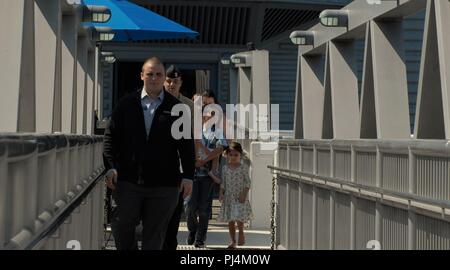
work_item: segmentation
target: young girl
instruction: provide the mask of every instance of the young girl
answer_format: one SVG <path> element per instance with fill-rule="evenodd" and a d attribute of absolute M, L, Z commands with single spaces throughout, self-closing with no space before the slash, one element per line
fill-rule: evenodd
<path fill-rule="evenodd" d="M 228 222 L 229 230 L 231 241 L 228 248 L 236 248 L 236 239 L 235 235 L 236 231 L 235 222 L 239 230 L 237 245 L 241 246 L 245 244 L 244 227 L 244 223 L 253 218 L 251 207 L 248 198 L 248 194 L 251 184 L 248 166 L 241 164 L 241 157 L 243 152 L 242 147 L 238 142 L 232 142 L 226 151 L 227 159 L 227 164 L 222 167 L 222 179 L 217 179 L 219 178 L 210 172 L 210 176 L 216 181 L 221 183 L 220 195 L 219 200 L 223 203 L 217 220 L 221 221 Z"/>

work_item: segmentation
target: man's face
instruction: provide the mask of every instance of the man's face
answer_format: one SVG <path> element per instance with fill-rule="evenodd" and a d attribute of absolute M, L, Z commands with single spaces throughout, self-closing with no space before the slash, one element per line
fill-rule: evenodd
<path fill-rule="evenodd" d="M 163 87 L 165 78 L 165 71 L 163 66 L 159 64 L 157 64 L 150 62 L 145 65 L 142 72 L 141 73 L 141 79 L 144 83 L 146 90 L 152 92 L 156 92 L 160 91 Z"/>
<path fill-rule="evenodd" d="M 180 93 L 180 89 L 182 85 L 182 80 L 179 76 L 179 78 L 172 78 L 166 77 L 164 84 L 165 89 L 171 94 L 176 97 L 178 97 Z"/>

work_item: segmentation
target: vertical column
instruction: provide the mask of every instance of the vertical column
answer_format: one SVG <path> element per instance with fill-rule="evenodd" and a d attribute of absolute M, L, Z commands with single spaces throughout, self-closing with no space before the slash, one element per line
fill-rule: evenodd
<path fill-rule="evenodd" d="M 6 241 L 6 235 L 7 213 L 7 196 L 9 192 L 7 189 L 8 185 L 7 184 L 8 175 L 7 150 L 7 145 L 0 143 L 0 248 Z"/>
<path fill-rule="evenodd" d="M 76 134 L 85 134 L 86 129 L 85 114 L 86 105 L 87 79 L 87 60 L 88 56 L 87 47 L 87 37 L 78 37 L 77 48 L 77 74 L 76 78 L 77 82 L 76 105 Z"/>
<path fill-rule="evenodd" d="M 329 245 L 330 250 L 334 250 L 335 244 L 335 205 L 336 193 L 333 189 L 330 192 L 330 243 L 330 247 Z M 333 178 L 335 177 L 335 153 L 333 145 L 330 142 L 330 177 Z"/>
<path fill-rule="evenodd" d="M 62 22 L 62 31 L 61 29 L 62 37 L 62 65 L 61 72 L 62 76 L 61 80 L 62 98 L 62 117 L 61 115 L 62 129 L 62 133 L 76 133 L 74 122 L 76 120 L 76 116 L 73 111 L 76 107 L 76 98 L 74 98 L 74 94 L 76 94 L 77 84 L 76 76 L 77 77 L 76 61 L 77 57 L 77 17 L 73 14 L 69 15 L 63 15 Z"/>
<path fill-rule="evenodd" d="M 355 41 L 348 41 L 346 42 L 329 42 L 329 59 L 328 61 L 330 74 L 331 102 L 332 124 L 334 139 L 354 139 L 359 138 L 359 113 L 358 90 L 358 84 L 355 57 Z"/>
<path fill-rule="evenodd" d="M 294 138 L 297 139 L 302 139 L 304 138 L 303 123 L 303 114 L 302 91 L 302 82 L 301 67 L 302 69 L 301 61 L 302 57 L 301 56 L 303 51 L 302 46 L 298 46 L 297 68 L 296 85 L 295 104 L 294 127 Z"/>
<path fill-rule="evenodd" d="M 350 204 L 350 250 L 355 250 L 356 248 L 356 214 L 357 200 L 355 196 L 351 195 L 350 196 L 351 201 Z M 351 182 L 356 182 L 356 152 L 353 145 L 352 147 L 351 145 Z"/>
<path fill-rule="evenodd" d="M 301 181 L 299 181 L 298 190 L 299 188 L 299 196 L 298 217 L 298 249 L 301 250 L 303 245 L 303 228 L 302 224 L 303 218 L 302 213 L 303 215 L 303 185 Z M 300 142 L 299 143 L 299 162 L 298 167 L 300 172 L 304 171 L 303 170 L 302 161 L 302 146 Z"/>
<path fill-rule="evenodd" d="M 100 60 L 100 49 L 96 45 L 95 50 L 95 80 L 94 84 L 95 98 L 95 106 L 94 110 L 98 112 L 97 113 L 99 120 L 103 120 L 103 112 L 102 108 L 103 104 L 103 99 L 101 83 L 101 73 L 102 75 Z"/>
<path fill-rule="evenodd" d="M 290 249 L 290 208 L 291 210 L 290 199 L 291 179 L 287 178 L 289 179 L 286 179 L 286 211 L 285 209 L 286 217 L 285 231 L 286 241 L 285 239 L 287 249 Z M 285 146 L 287 147 L 286 153 L 287 151 L 286 160 L 286 169 L 290 170 L 290 158 L 291 152 L 289 143 Z M 288 175 L 292 175 L 289 172 Z"/>
<path fill-rule="evenodd" d="M 321 225 L 317 224 L 317 194 L 316 187 L 313 183 L 312 188 L 312 239 L 312 250 L 316 250 L 317 248 L 317 234 L 318 228 L 316 227 Z M 317 175 L 318 167 L 317 161 L 318 162 L 317 148 L 315 143 L 313 146 L 313 175 Z"/>
<path fill-rule="evenodd" d="M 95 79 L 95 51 L 89 49 L 87 60 L 88 58 L 87 65 L 87 93 L 86 98 L 87 102 L 86 107 L 86 113 L 85 117 L 86 121 L 86 131 L 83 133 L 90 135 L 94 134 L 94 130 L 95 121 L 94 117 L 95 111 L 95 87 L 94 83 Z"/>
<path fill-rule="evenodd" d="M 416 243 L 416 213 L 409 209 L 408 212 L 408 248 L 409 250 L 413 250 L 417 248 Z M 416 192 L 416 157 L 412 151 L 413 150 L 409 149 L 408 157 L 409 163 L 408 167 L 409 171 L 409 188 L 408 190 L 410 194 L 415 194 Z"/>
<path fill-rule="evenodd" d="M 35 73 L 34 56 L 35 52 L 34 39 L 34 1 L 3 0 L 0 4 L 0 39 L 2 43 L 0 51 L 0 59 L 2 59 L 2 64 L 0 72 L 0 80 L 2 84 L 3 93 L 0 102 L 0 124 L 2 131 L 15 132 L 35 132 Z"/>
<path fill-rule="evenodd" d="M 301 80 L 303 116 L 303 131 L 305 139 L 321 139 L 322 135 L 323 108 L 324 104 L 324 91 L 323 78 L 324 80 L 323 56 L 319 55 L 312 56 L 301 56 L 301 75 L 303 79 Z"/>
<path fill-rule="evenodd" d="M 383 234 L 382 220 L 383 206 L 379 200 L 376 201 L 375 222 L 375 240 L 380 241 L 378 242 L 382 243 L 382 232 Z M 376 151 L 376 187 L 378 188 L 382 188 L 383 186 L 382 180 L 383 168 L 382 159 L 383 155 L 381 151 L 380 150 L 379 146 L 377 146 Z"/>
<path fill-rule="evenodd" d="M 382 139 L 410 139 L 409 111 L 407 87 L 406 66 L 404 60 L 402 21 L 370 21 L 369 28 L 367 42 L 369 43 L 372 63 L 374 99 L 375 103 L 375 109 L 377 138 Z"/>
<path fill-rule="evenodd" d="M 450 2 L 446 1 L 438 1 L 430 0 L 427 3 L 422 54 L 417 101 L 415 129 L 415 137 L 421 139 L 450 139 L 450 61 L 450 35 L 447 30 L 450 28 L 450 18 L 448 15 L 450 12 Z"/>
<path fill-rule="evenodd" d="M 443 102 L 444 113 L 445 133 L 445 138 L 450 140 L 450 35 L 449 31 L 450 25 L 450 1 L 444 1 L 434 0 L 434 4 L 436 5 L 436 22 L 438 38 L 438 48 L 439 56 L 440 72 L 442 88 Z"/>
<path fill-rule="evenodd" d="M 55 103 L 54 97 L 60 97 L 58 84 L 60 80 L 60 72 L 58 64 L 59 60 L 60 24 L 60 18 L 61 14 L 60 7 L 60 1 L 35 0 L 35 39 L 37 52 L 35 61 L 36 71 L 36 132 L 52 132 L 53 128 L 53 121 L 54 105 L 58 106 L 60 111 L 60 104 Z"/>

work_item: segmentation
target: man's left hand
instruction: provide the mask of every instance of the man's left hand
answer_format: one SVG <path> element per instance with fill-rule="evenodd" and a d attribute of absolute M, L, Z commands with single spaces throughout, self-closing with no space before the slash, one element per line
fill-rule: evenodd
<path fill-rule="evenodd" d="M 181 185 L 180 188 L 183 193 L 183 198 L 185 198 L 190 195 L 191 195 L 193 186 L 193 181 L 189 179 L 182 179 Z"/>

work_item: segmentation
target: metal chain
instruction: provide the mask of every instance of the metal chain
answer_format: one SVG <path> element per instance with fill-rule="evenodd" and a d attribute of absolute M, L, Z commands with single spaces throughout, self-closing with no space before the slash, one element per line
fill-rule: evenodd
<path fill-rule="evenodd" d="M 276 238 L 276 204 L 275 199 L 276 181 L 276 177 L 274 174 L 272 181 L 272 191 L 271 210 L 271 248 L 272 250 L 276 249 L 276 242 L 275 244 Z"/>

